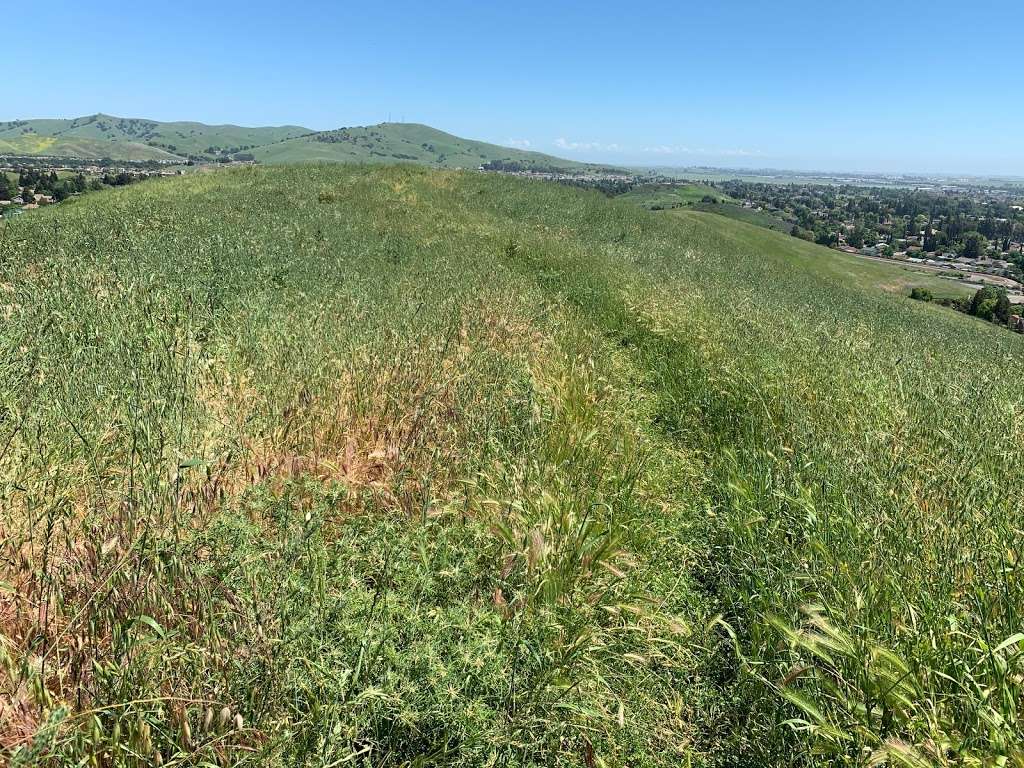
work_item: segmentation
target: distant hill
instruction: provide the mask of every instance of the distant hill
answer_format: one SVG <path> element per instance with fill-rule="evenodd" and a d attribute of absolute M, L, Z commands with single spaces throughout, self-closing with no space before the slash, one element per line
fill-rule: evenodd
<path fill-rule="evenodd" d="M 252 152 L 258 161 L 269 163 L 320 161 L 355 162 L 411 162 L 449 168 L 457 167 L 472 168 L 489 162 L 516 163 L 525 169 L 540 170 L 569 170 L 596 167 L 536 152 L 530 152 L 458 137 L 422 124 L 406 123 L 384 123 L 372 126 L 343 128 L 331 131 L 317 132 L 260 147 Z"/>
<path fill-rule="evenodd" d="M 408 162 L 447 168 L 472 168 L 491 162 L 533 170 L 578 170 L 596 166 L 458 137 L 421 124 L 393 123 L 319 131 L 299 126 L 243 127 L 232 125 L 209 125 L 193 122 L 163 122 L 98 114 L 74 119 L 47 119 L 0 122 L 0 155 L 139 161 L 185 162 L 189 160 L 210 161 L 221 159 L 253 159 L 261 163 L 326 162 Z"/>
<path fill-rule="evenodd" d="M 89 159 L 108 157 L 117 160 L 132 160 L 185 161 L 191 155 L 213 159 L 225 151 L 243 152 L 250 148 L 309 133 L 309 129 L 297 126 L 261 128 L 247 128 L 231 125 L 212 126 L 193 122 L 162 122 L 97 114 L 73 119 L 16 120 L 0 124 L 0 154 L 34 155 Z"/>

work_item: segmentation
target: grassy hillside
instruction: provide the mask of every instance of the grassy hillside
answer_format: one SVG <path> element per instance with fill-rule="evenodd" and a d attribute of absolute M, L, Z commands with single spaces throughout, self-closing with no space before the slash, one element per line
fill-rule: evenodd
<path fill-rule="evenodd" d="M 574 170 L 593 166 L 549 156 L 456 137 L 424 125 L 393 123 L 318 132 L 296 126 L 249 128 L 230 125 L 211 126 L 192 122 L 162 122 L 114 117 L 100 114 L 72 120 L 31 120 L 0 123 L 0 154 L 35 155 L 92 159 L 107 157 L 117 160 L 184 160 L 191 155 L 212 160 L 227 154 L 253 155 L 261 163 L 336 162 L 411 162 L 446 168 L 475 168 L 483 163 L 499 160 L 518 163 L 527 168 Z"/>
<path fill-rule="evenodd" d="M 708 204 L 701 202 L 697 202 L 691 205 L 691 209 L 712 213 L 788 234 L 791 232 L 793 224 L 765 211 L 760 211 L 745 207 L 739 204 L 729 202 Z"/>
<path fill-rule="evenodd" d="M 399 123 L 385 123 L 367 127 L 344 128 L 292 139 L 260 148 L 254 153 L 260 162 L 279 163 L 320 161 L 345 162 L 411 162 L 447 168 L 475 168 L 480 165 L 494 160 L 515 161 L 529 168 L 583 169 L 588 165 L 533 152 L 528 152 L 460 138 L 424 125 Z"/>
<path fill-rule="evenodd" d="M 731 244 L 733 250 L 757 254 L 757 258 L 783 260 L 817 279 L 826 277 L 848 286 L 867 291 L 885 292 L 899 296 L 907 296 L 914 287 L 926 288 L 939 297 L 962 297 L 974 291 L 959 280 L 941 277 L 937 272 L 915 269 L 913 265 L 892 261 L 870 260 L 807 242 L 783 233 L 763 231 L 762 225 L 706 211 L 700 206 L 681 210 L 674 210 L 664 215 L 683 218 L 689 221 L 704 221 Z"/>
<path fill-rule="evenodd" d="M 700 203 L 707 197 L 717 202 L 731 202 L 732 198 L 707 185 L 697 184 L 672 185 L 664 184 L 645 184 L 640 185 L 621 195 L 620 199 L 633 203 L 649 210 L 654 209 L 665 209 Z"/>
<path fill-rule="evenodd" d="M 194 122 L 161 122 L 98 114 L 74 119 L 18 120 L 0 124 L 0 153 L 87 158 L 108 157 L 119 160 L 157 160 L 182 159 L 190 154 L 199 155 L 212 148 L 239 150 L 243 147 L 258 146 L 299 135 L 311 133 L 310 129 L 295 126 L 248 128 L 230 125 L 212 126 Z"/>
<path fill-rule="evenodd" d="M 794 239 L 706 213 L 654 214 L 594 193 L 507 177 L 403 167 L 313 166 L 296 169 L 249 168 L 142 183 L 18 217 L 0 238 L 0 515 L 0 743 L 16 765 L 533 765 L 598 766 L 1021 765 L 1021 545 L 1024 514 L 1024 339 L 1001 329 L 835 275 Z"/>
<path fill-rule="evenodd" d="M 33 133 L 0 137 L 0 154 L 23 156 L 39 156 L 76 159 L 97 159 L 109 157 L 113 159 L 129 161 L 162 160 L 179 160 L 177 156 L 165 150 L 148 146 L 137 142 L 117 141 L 104 142 L 99 140 L 70 137 L 41 136 Z"/>

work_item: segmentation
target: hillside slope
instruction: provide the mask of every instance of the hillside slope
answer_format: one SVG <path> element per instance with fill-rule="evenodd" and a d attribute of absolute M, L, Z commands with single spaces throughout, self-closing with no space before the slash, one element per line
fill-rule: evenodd
<path fill-rule="evenodd" d="M 0 124 L 0 154 L 88 159 L 184 161 L 190 157 L 208 161 L 237 155 L 264 163 L 327 162 L 411 162 L 446 168 L 475 168 L 481 164 L 498 160 L 517 163 L 525 168 L 551 170 L 578 170 L 594 166 L 541 154 L 461 138 L 424 125 L 396 123 L 318 131 L 296 126 L 249 128 L 230 125 L 211 126 L 193 122 L 160 122 L 99 114 L 75 119 L 17 120 Z"/>
<path fill-rule="evenodd" d="M 671 209 L 686 205 L 696 204 L 706 199 L 710 202 L 723 203 L 732 202 L 732 198 L 709 185 L 697 184 L 674 185 L 668 184 L 650 183 L 639 185 L 618 196 L 622 200 L 638 205 L 649 210 Z"/>
<path fill-rule="evenodd" d="M 232 149 L 236 151 L 310 133 L 310 129 L 294 126 L 247 128 L 231 125 L 212 126 L 194 122 L 162 122 L 98 114 L 74 119 L 16 120 L 0 124 L 0 151 L 13 154 L 42 155 L 88 159 L 107 157 L 117 160 L 168 160 L 183 159 L 189 155 L 218 154 L 207 150 Z"/>
<path fill-rule="evenodd" d="M 425 125 L 397 123 L 384 123 L 376 126 L 348 128 L 322 132 L 277 143 L 256 150 L 255 155 L 260 162 L 277 163 L 318 161 L 351 162 L 411 162 L 447 168 L 475 168 L 481 164 L 498 160 L 521 163 L 525 168 L 554 169 L 580 169 L 592 166 L 535 152 L 529 152 L 456 137 Z"/>
<path fill-rule="evenodd" d="M 656 215 L 594 193 L 503 176 L 402 167 L 318 166 L 298 168 L 240 168 L 107 190 L 16 218 L 0 238 L 0 515 L 0 748 L 22 764 L 671 766 L 780 765 L 1015 765 L 1023 760 L 1019 553 L 1024 517 L 1024 339 L 995 327 L 822 270 L 787 237 L 709 214 Z"/>

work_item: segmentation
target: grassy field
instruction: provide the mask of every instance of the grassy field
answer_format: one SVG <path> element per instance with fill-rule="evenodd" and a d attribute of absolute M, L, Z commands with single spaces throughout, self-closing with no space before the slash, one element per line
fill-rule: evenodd
<path fill-rule="evenodd" d="M 793 224 L 765 211 L 759 211 L 734 203 L 710 203 L 696 202 L 691 206 L 691 210 L 698 210 L 716 214 L 787 234 L 791 232 Z"/>
<path fill-rule="evenodd" d="M 779 232 L 766 232 L 761 224 L 706 211 L 699 207 L 671 211 L 664 215 L 684 218 L 689 221 L 702 221 L 729 242 L 731 250 L 755 254 L 754 258 L 760 260 L 772 259 L 799 267 L 816 278 L 828 278 L 865 291 L 879 291 L 906 297 L 914 287 L 927 288 L 937 297 L 959 298 L 972 293 L 976 290 L 966 286 L 958 279 L 945 278 L 935 272 L 917 269 L 912 265 L 893 261 L 871 260 L 807 242 Z M 730 221 L 708 220 L 710 216 L 725 218 Z"/>
<path fill-rule="evenodd" d="M 645 184 L 633 188 L 618 198 L 647 209 L 664 209 L 700 203 L 708 196 L 720 203 L 731 202 L 732 198 L 707 185 L 696 184 L 671 185 L 667 184 Z"/>
<path fill-rule="evenodd" d="M 0 742 L 11 765 L 498 766 L 1022 765 L 1022 459 L 1024 339 L 1007 331 L 849 279 L 839 256 L 749 225 L 704 213 L 654 214 L 596 193 L 500 176 L 397 167 L 314 166 L 244 169 L 132 184 L 19 217 L 0 232 L 0 494 Z"/>

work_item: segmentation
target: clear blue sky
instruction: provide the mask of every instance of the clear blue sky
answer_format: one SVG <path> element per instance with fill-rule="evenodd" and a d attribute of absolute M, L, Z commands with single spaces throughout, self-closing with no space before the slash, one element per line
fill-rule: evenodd
<path fill-rule="evenodd" d="M 305 2 L 109 2 L 105 0 L 47 0 L 2 10 L 8 67 L 0 87 L 0 119 L 77 116 L 99 112 L 164 120 L 183 119 L 251 125 L 298 124 L 318 129 L 395 120 L 423 122 L 462 136 L 530 148 L 579 159 L 650 164 L 1003 174 L 1024 174 L 1024 2 L 1018 0 L 795 1 L 547 2 L 490 3 L 485 0 Z"/>

